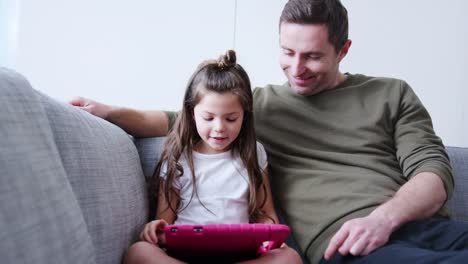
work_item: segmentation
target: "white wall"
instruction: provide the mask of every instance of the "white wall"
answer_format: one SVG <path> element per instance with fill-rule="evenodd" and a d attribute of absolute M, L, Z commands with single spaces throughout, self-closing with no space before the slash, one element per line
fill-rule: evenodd
<path fill-rule="evenodd" d="M 188 1 L 137 0 L 131 1 L 113 0 L 22 0 L 20 7 L 20 20 L 16 60 L 17 70 L 27 76 L 35 88 L 60 100 L 67 100 L 76 95 L 82 95 L 113 104 L 123 105 L 144 109 L 178 109 L 187 80 L 199 62 L 208 58 L 214 58 L 233 46 L 234 12 L 235 0 L 208 0 Z M 435 129 L 447 145 L 468 146 L 468 140 L 464 136 L 468 131 L 467 108 L 463 103 L 468 97 L 462 78 L 468 74 L 468 51 L 463 47 L 468 47 L 468 17 L 461 13 L 468 10 L 468 2 L 463 0 L 414 0 L 410 1 L 342 0 L 349 10 L 350 24 L 350 37 L 353 41 L 350 53 L 343 63 L 342 70 L 354 73 L 398 77 L 407 80 L 425 104 L 433 118 Z M 235 46 L 241 63 L 249 73 L 254 85 L 264 85 L 268 83 L 281 83 L 285 80 L 278 64 L 278 18 L 286 0 L 238 0 Z"/>
<path fill-rule="evenodd" d="M 15 0 L 0 0 L 0 66 L 4 67 L 13 68 L 15 67 L 15 58 L 17 42 L 18 17 L 19 9 L 19 2 Z"/>
<path fill-rule="evenodd" d="M 446 145 L 468 146 L 468 140 L 465 136 L 468 132 L 468 93 L 466 89 L 466 82 L 462 79 L 468 75 L 468 19 L 466 13 L 468 9 L 468 1 L 462 0 L 454 0 L 440 1 L 432 0 L 358 1 L 345 0 L 348 9 L 350 22 L 350 37 L 353 41 L 351 51 L 342 66 L 342 70 L 381 76 L 391 76 L 404 79 L 411 85 L 425 105 L 432 117 L 435 129 Z"/>

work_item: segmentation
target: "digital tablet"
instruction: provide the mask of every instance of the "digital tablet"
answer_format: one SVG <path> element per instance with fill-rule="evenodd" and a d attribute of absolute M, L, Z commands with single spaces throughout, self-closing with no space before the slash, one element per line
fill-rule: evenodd
<path fill-rule="evenodd" d="M 286 225 L 280 224 L 207 224 L 205 225 L 169 225 L 165 227 L 166 244 L 165 246 L 168 253 L 172 256 L 182 259 L 216 258 L 229 259 L 245 259 L 252 258 L 269 250 L 279 247 L 287 238 L 290 232 L 290 228 Z"/>

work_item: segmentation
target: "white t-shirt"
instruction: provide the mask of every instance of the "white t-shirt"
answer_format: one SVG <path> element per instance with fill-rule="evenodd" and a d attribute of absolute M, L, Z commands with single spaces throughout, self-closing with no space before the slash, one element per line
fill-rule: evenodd
<path fill-rule="evenodd" d="M 239 157 L 233 158 L 230 151 L 218 154 L 203 154 L 193 151 L 194 168 L 196 177 L 196 184 L 198 196 L 194 195 L 192 199 L 192 176 L 184 154 L 179 161 L 184 170 L 184 175 L 178 178 L 174 182 L 174 187 L 180 190 L 181 199 L 175 224 L 192 224 L 249 223 L 248 209 L 249 181 L 248 174 Z M 260 168 L 265 169 L 267 165 L 267 157 L 263 146 L 257 142 L 257 155 Z M 161 177 L 165 177 L 165 166 L 162 167 Z"/>

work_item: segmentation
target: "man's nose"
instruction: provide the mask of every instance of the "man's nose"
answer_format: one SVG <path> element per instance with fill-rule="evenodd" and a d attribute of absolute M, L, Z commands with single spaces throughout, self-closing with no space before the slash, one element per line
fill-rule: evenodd
<path fill-rule="evenodd" d="M 290 67 L 290 72 L 292 76 L 298 76 L 302 75 L 305 71 L 305 64 L 303 59 L 299 56 L 294 56 L 292 59 Z"/>

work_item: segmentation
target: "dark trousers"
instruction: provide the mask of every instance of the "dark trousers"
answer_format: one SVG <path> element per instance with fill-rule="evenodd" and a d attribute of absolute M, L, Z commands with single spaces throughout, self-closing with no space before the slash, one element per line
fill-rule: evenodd
<path fill-rule="evenodd" d="M 408 263 L 415 264 L 422 263 L 427 264 L 438 263 L 468 263 L 468 224 L 451 220 L 436 218 L 431 219 L 411 222 L 406 224 L 391 235 L 388 243 L 384 246 L 375 250 L 366 256 L 342 256 L 337 252 L 330 261 L 321 260 L 322 264 L 337 263 L 348 263 L 352 264 L 371 263 L 377 263 L 381 264 L 390 263 Z"/>

